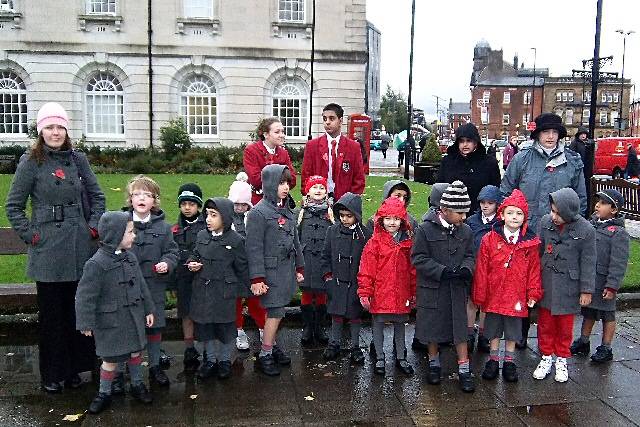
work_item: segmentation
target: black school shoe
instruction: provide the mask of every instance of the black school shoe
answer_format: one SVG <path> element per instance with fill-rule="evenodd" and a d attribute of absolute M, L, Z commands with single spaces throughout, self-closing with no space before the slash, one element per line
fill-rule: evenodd
<path fill-rule="evenodd" d="M 200 355 L 198 351 L 197 351 L 195 347 L 189 347 L 185 349 L 184 354 L 183 363 L 186 369 L 195 369 L 201 364 L 199 359 Z"/>
<path fill-rule="evenodd" d="M 282 366 L 287 366 L 291 364 L 291 358 L 283 352 L 283 351 L 279 346 L 275 345 L 274 345 L 272 349 L 272 354 L 275 361 L 277 363 Z"/>
<path fill-rule="evenodd" d="M 596 352 L 591 356 L 591 360 L 596 363 L 602 363 L 613 360 L 613 356 L 612 349 L 610 348 L 606 348 L 605 346 L 601 345 L 596 348 Z"/>
<path fill-rule="evenodd" d="M 130 385 L 130 395 L 140 402 L 144 404 L 150 404 L 153 402 L 153 398 L 151 394 L 144 383 L 137 385 Z"/>
<path fill-rule="evenodd" d="M 499 362 L 496 360 L 489 359 L 486 363 L 484 369 L 482 373 L 482 378 L 488 380 L 493 380 L 497 378 L 499 371 Z"/>
<path fill-rule="evenodd" d="M 473 393 L 475 390 L 475 381 L 471 373 L 467 372 L 468 373 L 459 373 L 459 385 L 461 390 L 466 393 Z"/>
<path fill-rule="evenodd" d="M 256 368 L 263 373 L 268 376 L 276 376 L 280 375 L 280 368 L 278 364 L 272 354 L 266 354 L 268 355 L 258 357 L 256 361 Z"/>
<path fill-rule="evenodd" d="M 489 354 L 490 352 L 490 342 L 488 338 L 487 338 L 483 335 L 479 335 L 478 338 L 477 346 L 477 350 L 482 353 Z"/>
<path fill-rule="evenodd" d="M 64 387 L 70 389 L 77 389 L 81 387 L 83 383 L 82 379 L 81 378 L 78 374 L 75 374 L 68 378 L 64 381 Z"/>
<path fill-rule="evenodd" d="M 359 347 L 355 347 L 350 350 L 350 358 L 351 362 L 355 364 L 360 365 L 364 364 L 365 358 L 361 348 Z"/>
<path fill-rule="evenodd" d="M 89 406 L 88 412 L 92 414 L 98 414 L 102 412 L 102 411 L 110 406 L 112 400 L 110 394 L 99 392 L 97 396 L 93 399 Z"/>
<path fill-rule="evenodd" d="M 579 337 L 578 339 L 574 340 L 570 347 L 570 351 L 572 355 L 588 356 L 591 351 L 590 346 L 590 342 L 588 342 L 584 343 Z"/>
<path fill-rule="evenodd" d="M 170 380 L 161 368 L 160 366 L 157 366 L 149 368 L 149 377 L 150 381 L 155 382 L 157 385 L 165 387 L 170 385 Z"/>
<path fill-rule="evenodd" d="M 218 367 L 217 378 L 221 380 L 227 379 L 231 377 L 232 375 L 232 365 L 230 361 L 219 361 L 218 363 Z"/>
<path fill-rule="evenodd" d="M 124 374 L 120 371 L 114 378 L 112 382 L 111 389 L 111 395 L 124 395 L 125 391 L 125 383 Z"/>
<path fill-rule="evenodd" d="M 340 354 L 341 349 L 339 345 L 333 344 L 329 344 L 329 345 L 325 350 L 323 353 L 323 358 L 326 360 L 336 360 Z"/>
<path fill-rule="evenodd" d="M 169 369 L 171 364 L 171 357 L 166 354 L 165 350 L 161 349 L 160 350 L 160 356 L 159 363 L 160 367 L 164 370 Z"/>
<path fill-rule="evenodd" d="M 200 367 L 195 375 L 200 379 L 206 379 L 216 375 L 218 368 L 218 363 L 210 361 L 205 361 Z"/>
<path fill-rule="evenodd" d="M 60 383 L 56 382 L 51 382 L 47 383 L 43 382 L 41 384 L 41 388 L 46 392 L 52 394 L 58 394 L 63 392 L 63 387 Z"/>
<path fill-rule="evenodd" d="M 427 383 L 431 385 L 437 385 L 441 383 L 441 367 L 439 366 L 433 366 L 429 365 L 428 369 L 427 378 Z"/>
<path fill-rule="evenodd" d="M 506 361 L 503 363 L 502 374 L 505 381 L 514 383 L 518 381 L 518 375 L 517 368 L 514 362 L 510 361 Z"/>

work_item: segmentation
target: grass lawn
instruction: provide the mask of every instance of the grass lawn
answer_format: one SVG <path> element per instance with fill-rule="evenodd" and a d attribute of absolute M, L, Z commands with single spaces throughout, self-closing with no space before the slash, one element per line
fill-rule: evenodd
<path fill-rule="evenodd" d="M 195 182 L 201 187 L 205 198 L 217 196 L 226 196 L 230 185 L 235 177 L 230 175 L 174 175 L 163 174 L 150 176 L 159 183 L 161 190 L 161 207 L 165 211 L 168 222 L 174 223 L 178 215 L 178 208 L 176 201 L 178 189 L 182 184 L 189 182 Z M 111 174 L 97 175 L 101 187 L 107 197 L 107 210 L 118 210 L 125 205 L 125 192 L 126 184 L 133 175 Z M 25 276 L 26 255 L 0 256 L 0 283 L 22 283 L 31 281 Z M 367 184 L 363 198 L 363 216 L 365 221 L 375 212 L 382 199 L 382 186 L 390 177 L 372 176 L 367 178 Z M 640 290 L 640 242 L 632 239 L 630 259 L 624 281 L 624 290 Z M 409 210 L 411 214 L 419 220 L 426 211 L 428 205 L 427 200 L 431 187 L 420 183 L 408 182 L 413 194 Z M 4 203 L 13 175 L 0 175 L 0 227 L 9 227 L 4 207 Z M 292 192 L 295 199 L 300 199 L 299 184 Z"/>

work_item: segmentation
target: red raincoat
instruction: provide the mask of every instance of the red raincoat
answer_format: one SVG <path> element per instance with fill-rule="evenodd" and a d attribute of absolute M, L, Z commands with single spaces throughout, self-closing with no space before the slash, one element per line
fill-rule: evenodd
<path fill-rule="evenodd" d="M 285 165 L 289 168 L 292 178 L 289 183 L 291 188 L 295 187 L 296 183 L 296 173 L 291 161 L 289 154 L 285 148 L 280 146 L 276 147 L 276 152 L 272 155 L 266 149 L 262 141 L 257 141 L 250 144 L 245 148 L 243 156 L 243 163 L 245 171 L 249 178 L 249 183 L 252 188 L 252 197 L 251 202 L 254 207 L 262 198 L 262 187 L 261 174 L 262 170 L 266 165 L 273 164 L 280 164 Z"/>

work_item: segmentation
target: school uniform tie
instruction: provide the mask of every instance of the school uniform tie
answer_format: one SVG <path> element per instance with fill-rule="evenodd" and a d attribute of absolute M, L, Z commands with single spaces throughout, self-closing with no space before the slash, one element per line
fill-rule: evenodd
<path fill-rule="evenodd" d="M 513 244 L 514 242 L 514 236 L 510 236 L 508 237 L 509 243 Z"/>
<path fill-rule="evenodd" d="M 335 183 L 335 178 L 337 174 L 338 169 L 337 162 L 338 164 L 337 157 L 338 159 L 337 148 L 337 139 L 333 139 L 331 145 L 332 167 L 332 176 Z"/>

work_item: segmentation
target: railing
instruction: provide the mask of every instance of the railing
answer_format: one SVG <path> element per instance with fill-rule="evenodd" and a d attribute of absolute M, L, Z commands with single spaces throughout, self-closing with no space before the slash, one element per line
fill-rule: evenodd
<path fill-rule="evenodd" d="M 621 212 L 625 215 L 627 219 L 636 220 L 640 220 L 640 184 L 637 184 L 624 179 L 607 179 L 591 178 L 591 199 L 594 205 L 591 210 L 592 212 L 595 205 L 597 191 L 598 192 L 607 189 L 614 189 L 620 192 L 623 196 L 625 200 L 624 206 L 622 207 Z"/>

